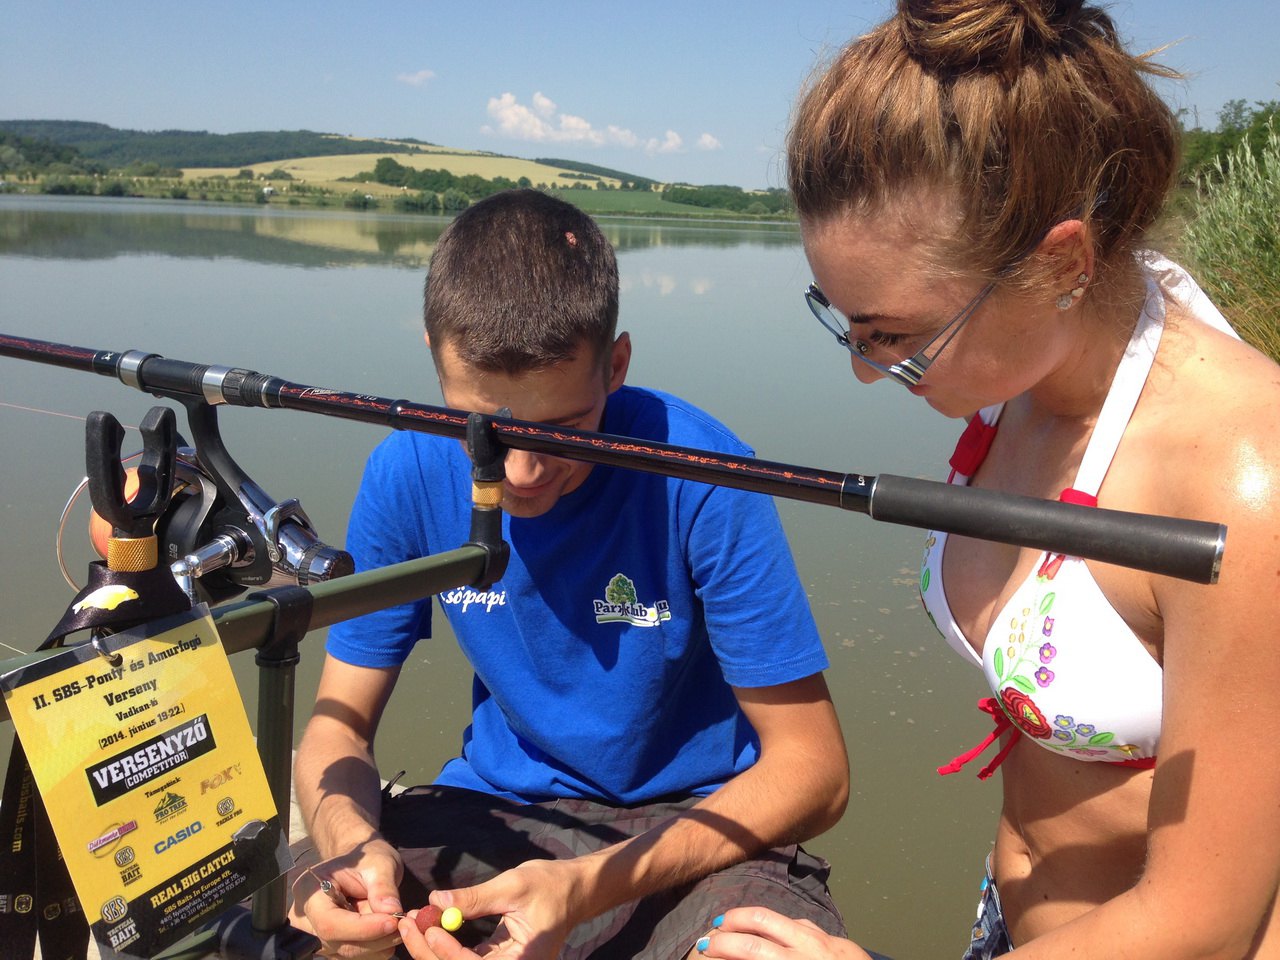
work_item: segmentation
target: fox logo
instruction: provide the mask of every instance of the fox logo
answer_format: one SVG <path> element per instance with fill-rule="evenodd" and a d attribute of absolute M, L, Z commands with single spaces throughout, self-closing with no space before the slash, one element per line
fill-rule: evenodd
<path fill-rule="evenodd" d="M 108 585 L 96 589 L 74 605 L 72 609 L 75 614 L 86 608 L 92 608 L 110 611 L 116 609 L 120 604 L 133 600 L 139 599 L 139 594 L 132 589 L 121 585 Z"/>

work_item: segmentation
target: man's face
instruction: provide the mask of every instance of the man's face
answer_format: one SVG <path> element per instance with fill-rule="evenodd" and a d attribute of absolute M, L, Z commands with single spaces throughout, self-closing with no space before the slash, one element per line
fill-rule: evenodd
<path fill-rule="evenodd" d="M 607 363 L 584 343 L 568 361 L 515 375 L 481 370 L 460 360 L 448 341 L 433 350 L 445 405 L 459 410 L 493 414 L 503 407 L 509 407 L 513 418 L 585 430 L 599 430 L 608 395 L 623 384 L 630 357 L 630 337 L 623 332 L 612 345 Z M 591 464 L 509 448 L 506 454 L 503 509 L 514 517 L 537 517 L 549 511 L 561 497 L 580 487 L 591 470 Z"/>

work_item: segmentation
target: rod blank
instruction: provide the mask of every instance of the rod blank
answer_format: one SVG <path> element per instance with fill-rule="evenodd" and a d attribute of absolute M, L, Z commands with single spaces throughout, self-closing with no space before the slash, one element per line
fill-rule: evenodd
<path fill-rule="evenodd" d="M 782 498 L 829 505 L 869 515 L 878 520 L 1067 554 L 1201 583 L 1216 583 L 1225 546 L 1226 527 L 1216 523 L 1095 508 L 891 475 L 848 474 L 492 416 L 488 418 L 499 441 L 508 447 L 747 490 Z M 115 377 L 128 385 L 155 395 L 243 406 L 290 409 L 465 440 L 468 413 L 413 402 L 315 387 L 244 369 L 195 364 L 139 352 L 92 351 L 85 348 L 0 334 L 0 355 Z"/>

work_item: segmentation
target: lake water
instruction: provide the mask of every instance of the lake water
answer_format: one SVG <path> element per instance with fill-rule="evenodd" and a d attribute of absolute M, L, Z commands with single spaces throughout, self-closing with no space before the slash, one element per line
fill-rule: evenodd
<path fill-rule="evenodd" d="M 0 332 L 111 350 L 139 349 L 182 360 L 246 367 L 302 383 L 431 403 L 441 401 L 421 332 L 421 291 L 426 262 L 445 219 L 142 201 L 0 196 Z M 939 779 L 934 768 L 977 741 L 988 730 L 973 705 L 982 694 L 981 677 L 947 650 L 921 610 L 915 585 L 923 533 L 823 506 L 780 500 L 779 508 L 832 662 L 829 679 L 848 743 L 854 780 L 850 806 L 840 825 L 806 845 L 833 863 L 832 888 L 851 929 L 863 945 L 903 959 L 958 957 L 964 950 L 998 804 L 999 785 L 978 783 L 971 772 Z M 621 325 L 635 341 L 629 382 L 669 389 L 712 412 L 750 442 L 762 458 L 842 472 L 939 477 L 959 429 L 893 384 L 857 385 L 845 354 L 811 319 L 800 294 L 810 279 L 795 229 L 785 225 L 698 224 L 604 219 L 601 224 L 618 251 L 622 285 Z M 93 409 L 111 410 L 123 424 L 137 424 L 156 401 L 113 380 L 0 357 L 0 512 L 3 655 L 36 648 L 72 596 L 55 561 L 54 538 L 62 506 L 84 471 L 82 418 Z M 248 474 L 277 500 L 298 497 L 326 541 L 339 545 L 365 457 L 386 430 L 292 411 L 224 409 L 221 419 L 228 448 Z M 384 776 L 406 767 L 408 782 L 425 782 L 457 749 L 469 706 L 470 674 L 445 634 L 415 649 L 386 715 L 377 749 Z M 319 631 L 304 644 L 298 691 L 298 730 L 309 712 L 323 653 Z M 88 558 L 82 503 L 65 538 L 70 569 L 81 580 Z M 232 658 L 251 719 L 256 706 L 252 657 Z M 7 759 L 9 733 L 0 729 L 0 759 Z"/>

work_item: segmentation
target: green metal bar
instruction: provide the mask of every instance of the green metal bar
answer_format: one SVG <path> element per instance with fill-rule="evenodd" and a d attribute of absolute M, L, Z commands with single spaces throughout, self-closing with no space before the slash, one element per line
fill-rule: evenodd
<path fill-rule="evenodd" d="M 294 725 L 295 677 L 294 662 L 268 666 L 259 659 L 258 735 L 256 744 L 284 836 L 289 837 L 291 819 L 291 763 Z M 280 875 L 252 895 L 252 929 L 265 935 L 286 922 L 288 886 L 286 876 Z"/>
<path fill-rule="evenodd" d="M 311 626 L 313 630 L 392 606 L 408 602 L 456 587 L 476 582 L 482 574 L 488 554 L 482 547 L 467 545 L 457 549 L 308 586 L 315 600 Z M 246 600 L 223 605 L 215 613 L 214 618 L 225 649 L 231 654 L 259 647 L 267 638 L 273 623 L 274 609 L 270 602 Z"/>
<path fill-rule="evenodd" d="M 311 624 L 313 630 L 391 606 L 412 601 L 456 587 L 474 583 L 482 576 L 489 555 L 481 546 L 465 545 L 456 549 L 307 586 L 315 601 Z M 258 648 L 267 640 L 274 622 L 274 606 L 268 601 L 245 600 L 225 604 L 214 611 L 213 618 L 227 655 Z M 0 661 L 0 671 L 6 671 L 58 654 L 55 648 Z M 6 704 L 0 703 L 0 723 L 10 719 Z"/>
<path fill-rule="evenodd" d="M 480 581 L 488 565 L 489 553 L 481 546 L 465 545 L 457 549 L 307 586 L 314 599 L 309 630 L 324 628 L 338 622 Z M 161 955 L 171 960 L 189 960 L 218 956 L 248 960 L 283 960 L 313 956 L 319 941 L 283 924 L 286 890 L 283 876 L 255 895 L 249 912 L 235 904 L 215 921 Z M 282 668 L 262 667 L 259 709 L 259 749 L 272 784 L 288 783 L 288 763 L 274 758 L 287 756 L 292 747 L 293 669 L 290 663 Z M 271 640 L 275 623 L 275 606 L 267 600 L 249 600 L 223 605 L 212 614 L 227 655 L 259 648 Z M 55 649 L 0 661 L 0 672 L 37 661 L 60 652 Z M 287 785 L 284 797 L 275 796 L 283 824 L 289 823 Z M 0 720 L 10 719 L 7 707 L 0 701 Z"/>

